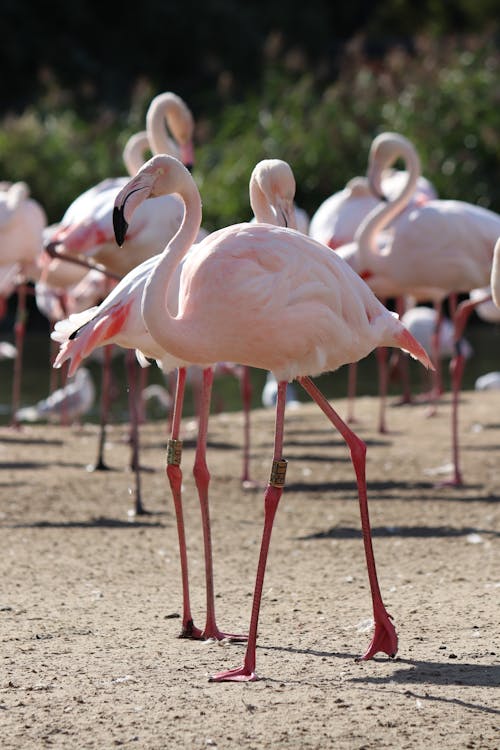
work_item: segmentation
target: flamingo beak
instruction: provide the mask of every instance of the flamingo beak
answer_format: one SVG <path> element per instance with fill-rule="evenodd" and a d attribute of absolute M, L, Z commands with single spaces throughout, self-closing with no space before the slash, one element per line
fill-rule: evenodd
<path fill-rule="evenodd" d="M 113 210 L 113 224 L 115 239 L 120 248 L 124 243 L 129 224 L 126 220 L 124 214 L 124 209 L 125 203 L 120 206 L 115 206 Z"/>

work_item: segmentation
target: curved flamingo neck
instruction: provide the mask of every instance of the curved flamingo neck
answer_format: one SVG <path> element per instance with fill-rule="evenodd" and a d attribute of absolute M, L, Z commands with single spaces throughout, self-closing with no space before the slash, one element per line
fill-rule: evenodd
<path fill-rule="evenodd" d="M 263 223 L 276 224 L 276 218 L 272 210 L 270 201 L 254 176 L 252 174 L 252 179 L 250 183 L 250 202 L 255 218 L 258 223 Z"/>
<path fill-rule="evenodd" d="M 180 331 L 179 318 L 171 315 L 167 306 L 168 287 L 176 268 L 196 240 L 200 228 L 202 216 L 201 199 L 196 185 L 190 176 L 183 184 L 179 194 L 184 203 L 184 215 L 182 223 L 178 231 L 166 246 L 149 276 L 145 286 L 142 298 L 142 316 L 145 324 L 150 334 L 164 350 L 176 357 L 189 359 L 185 354 L 185 347 L 191 348 L 192 339 Z"/>
<path fill-rule="evenodd" d="M 179 140 L 191 142 L 194 125 L 192 114 L 182 99 L 172 92 L 166 92 L 155 97 L 149 106 L 146 117 L 146 127 L 151 148 L 154 154 L 166 154 L 181 158 L 181 152 L 185 144 Z"/>
<path fill-rule="evenodd" d="M 297 229 L 294 203 L 293 199 L 295 194 L 295 180 L 290 166 L 284 161 L 273 159 L 268 159 L 260 161 L 252 172 L 249 187 L 250 203 L 257 223 L 268 223 L 273 225 L 286 226 L 293 229 Z"/>
<path fill-rule="evenodd" d="M 141 131 L 134 134 L 128 139 L 123 151 L 123 158 L 128 174 L 131 176 L 135 175 L 142 166 L 145 160 L 144 157 L 146 152 L 150 147 L 148 135 L 146 131 Z"/>
<path fill-rule="evenodd" d="M 398 152 L 394 152 L 393 164 L 399 156 L 404 159 L 408 177 L 399 195 L 391 201 L 381 202 L 374 207 L 360 224 L 356 232 L 355 238 L 357 242 L 360 261 L 363 269 L 373 267 L 374 263 L 383 262 L 384 256 L 388 254 L 377 248 L 377 239 L 379 234 L 388 227 L 395 218 L 406 209 L 415 191 L 420 175 L 420 162 L 418 156 L 413 148 L 407 148 L 402 144 Z"/>

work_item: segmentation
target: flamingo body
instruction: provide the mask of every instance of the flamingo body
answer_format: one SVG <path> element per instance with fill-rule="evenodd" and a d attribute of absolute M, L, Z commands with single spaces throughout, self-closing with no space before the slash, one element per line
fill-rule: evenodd
<path fill-rule="evenodd" d="M 215 232 L 199 244 L 197 251 L 185 261 L 181 281 L 179 309 L 176 325 L 183 331 L 171 345 L 171 351 L 200 365 L 213 361 L 231 361 L 272 371 L 277 380 L 292 380 L 301 375 L 317 375 L 365 357 L 377 346 L 404 346 L 405 328 L 374 296 L 363 281 L 350 268 L 325 246 L 295 231 L 264 224 L 239 224 Z M 192 347 L 194 320 L 196 328 L 196 347 Z"/>
<path fill-rule="evenodd" d="M 59 369 L 66 360 L 71 360 L 68 375 L 73 375 L 83 360 L 99 347 L 113 343 L 125 348 L 138 350 L 142 355 L 138 360 L 144 365 L 148 358 L 156 360 L 165 373 L 187 363 L 168 356 L 165 352 L 149 335 L 144 325 L 141 313 L 141 297 L 145 283 L 159 257 L 155 256 L 146 260 L 127 274 L 115 287 L 101 304 L 70 316 L 56 323 L 51 338 L 61 344 L 59 352 L 53 366 Z M 174 311 L 177 305 L 177 296 L 173 286 L 169 299 Z"/>
<path fill-rule="evenodd" d="M 364 218 L 378 205 L 380 198 L 371 191 L 367 177 L 353 177 L 343 189 L 338 191 L 325 200 L 312 216 L 309 227 L 310 236 L 334 249 L 352 241 L 359 226 Z M 382 182 L 383 192 L 389 199 L 399 194 L 402 186 L 408 178 L 408 173 L 404 170 L 386 170 Z M 410 204 L 417 206 L 437 197 L 437 193 L 431 183 L 426 178 L 419 176 Z"/>

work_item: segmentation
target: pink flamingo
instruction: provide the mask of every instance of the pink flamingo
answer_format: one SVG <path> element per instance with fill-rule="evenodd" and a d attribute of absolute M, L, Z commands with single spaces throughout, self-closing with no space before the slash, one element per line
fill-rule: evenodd
<path fill-rule="evenodd" d="M 151 337 L 142 319 L 141 302 L 146 282 L 161 256 L 156 256 L 145 261 L 124 277 L 100 306 L 84 311 L 56 324 L 52 337 L 62 345 L 54 365 L 59 368 L 65 360 L 70 359 L 69 376 L 74 373 L 82 360 L 98 347 L 112 342 L 124 347 L 138 350 L 141 363 L 146 365 L 147 359 L 154 359 L 165 373 L 178 368 L 178 378 L 173 415 L 171 438 L 169 442 L 167 471 L 172 491 L 177 520 L 183 592 L 182 637 L 220 639 L 226 636 L 216 626 L 208 496 L 209 475 L 206 463 L 206 447 L 209 406 L 214 367 L 205 365 L 203 371 L 199 429 L 194 472 L 199 495 L 205 544 L 206 588 L 207 592 L 207 620 L 203 631 L 194 626 L 190 603 L 187 555 L 184 527 L 181 490 L 182 476 L 180 467 L 181 445 L 179 438 L 187 366 L 191 364 L 190 360 L 174 357 Z M 294 222 L 293 200 L 295 192 L 295 182 L 289 165 L 278 160 L 264 160 L 253 170 L 250 180 L 250 201 L 257 221 L 283 222 L 290 225 Z M 173 283 L 169 286 L 167 304 L 175 314 L 182 285 L 182 264 L 178 265 Z M 187 258 L 197 254 L 197 246 L 193 245 Z M 245 445 L 249 439 L 245 430 Z"/>
<path fill-rule="evenodd" d="M 51 235 L 46 245 L 48 254 L 89 267 L 96 266 L 109 277 L 119 279 L 144 259 L 160 251 L 166 239 L 175 232 L 182 218 L 182 205 L 175 196 L 168 196 L 138 215 L 127 248 L 123 254 L 117 253 L 112 227 L 112 212 L 114 199 L 118 191 L 127 181 L 127 177 L 106 179 L 78 197 L 68 208 L 58 228 Z M 181 157 L 191 165 L 193 161 L 192 137 L 194 126 L 192 114 L 183 100 L 172 92 L 166 92 L 155 97 L 150 104 L 147 114 L 147 130 L 129 137 L 122 156 L 130 176 L 142 165 L 146 149 L 162 148 Z M 141 501 L 139 455 L 139 410 L 137 374 L 135 360 L 127 355 L 128 393 L 130 416 L 131 467 L 135 475 L 135 514 L 146 513 Z M 107 389 L 102 388 L 101 427 L 98 457 L 94 468 L 105 469 L 103 454 L 105 439 L 106 415 L 109 408 Z M 109 351 L 103 362 L 103 384 L 110 382 Z"/>
<path fill-rule="evenodd" d="M 352 242 L 362 221 L 380 202 L 380 196 L 373 193 L 367 177 L 353 177 L 343 189 L 335 193 L 323 202 L 312 217 L 309 232 L 310 236 L 335 250 L 345 244 Z M 391 199 L 398 196 L 408 178 L 408 171 L 392 169 L 393 165 L 401 155 L 399 143 L 393 142 L 394 152 L 381 177 L 384 195 Z M 382 348 L 376 352 L 378 362 L 380 398 L 379 432 L 386 433 L 385 414 L 385 405 L 387 386 L 387 371 L 385 354 Z M 409 199 L 406 211 L 438 196 L 431 182 L 423 176 L 418 175 L 413 194 Z M 347 422 L 354 422 L 354 402 L 356 386 L 357 364 L 353 363 L 349 366 Z M 370 149 L 370 159 L 374 159 L 374 153 L 380 140 L 375 138 Z"/>
<path fill-rule="evenodd" d="M 393 142 L 397 140 L 411 165 L 408 181 L 397 198 L 379 205 L 363 221 L 358 231 L 356 241 L 339 249 L 338 253 L 357 271 L 377 295 L 387 297 L 405 295 L 420 301 L 431 301 L 441 309 L 442 301 L 448 296 L 484 286 L 489 283 L 495 243 L 500 234 L 500 216 L 484 208 L 457 200 L 431 200 L 412 210 L 401 213 L 413 193 L 416 179 L 420 169 L 419 159 L 413 146 L 407 139 L 397 134 L 386 133 L 378 137 L 377 159 L 370 164 L 369 177 L 376 191 L 381 192 L 381 175 L 386 164 L 392 160 L 394 153 Z M 450 484 L 458 486 L 463 483 L 459 462 L 458 431 L 458 399 L 465 358 L 459 351 L 464 319 L 458 311 L 454 319 L 455 337 L 458 353 L 451 363 L 453 400 L 452 415 L 452 457 L 454 469 Z M 390 224 L 397 215 L 398 223 Z"/>
<path fill-rule="evenodd" d="M 380 202 L 380 197 L 372 192 L 369 181 L 366 177 L 353 177 L 343 189 L 338 191 L 325 200 L 319 207 L 313 215 L 309 226 L 309 235 L 318 241 L 323 243 L 334 249 L 352 241 L 361 222 Z M 384 196 L 390 199 L 397 197 L 408 178 L 408 172 L 404 170 L 397 170 L 390 168 L 385 168 L 382 177 L 382 187 Z M 419 175 L 414 192 L 408 204 L 408 208 L 437 198 L 437 193 L 431 182 L 424 177 Z M 396 161 L 397 156 L 392 163 Z"/>
<path fill-rule="evenodd" d="M 147 329 L 160 346 L 178 357 L 205 366 L 212 361 L 231 361 L 272 371 L 278 381 L 273 467 L 265 496 L 265 518 L 246 653 L 242 667 L 212 676 L 213 681 L 246 681 L 255 679 L 257 629 L 263 582 L 273 522 L 284 485 L 286 463 L 282 454 L 286 382 L 296 378 L 339 430 L 349 445 L 357 479 L 362 522 L 375 623 L 375 635 L 363 658 L 368 659 L 380 650 L 393 655 L 397 648 L 397 634 L 383 603 L 377 581 L 368 515 L 365 473 L 365 446 L 336 413 L 309 378 L 364 356 L 379 344 L 405 348 L 428 366 L 432 366 L 427 356 L 395 316 L 388 312 L 364 283 L 334 252 L 296 231 L 267 224 L 236 224 L 213 233 L 199 244 L 195 253 L 185 256 L 195 240 L 201 221 L 201 198 L 191 175 L 179 162 L 167 156 L 157 156 L 150 160 L 117 196 L 114 223 L 118 245 L 123 242 L 131 216 L 140 203 L 154 195 L 177 192 L 186 205 L 182 227 L 161 254 L 146 283 L 142 299 L 142 315 Z M 185 258 L 176 314 L 166 304 L 169 286 L 179 264 Z M 203 400 L 203 408 L 208 411 L 208 401 Z"/>
<path fill-rule="evenodd" d="M 15 327 L 15 336 L 17 353 L 14 364 L 12 395 L 12 426 L 19 427 L 15 415 L 19 407 L 20 401 L 22 364 L 26 322 L 26 296 L 27 292 L 26 281 L 37 277 L 37 260 L 43 249 L 43 231 L 47 223 L 45 212 L 38 202 L 29 197 L 29 189 L 25 182 L 3 183 L 0 193 L 0 232 L 1 252 L 0 265 L 11 271 L 13 266 L 17 266 L 19 274 L 17 281 L 17 311 Z"/>
<path fill-rule="evenodd" d="M 166 240 L 176 232 L 182 220 L 182 204 L 177 196 L 165 196 L 144 206 L 136 215 L 126 245 L 120 254 L 117 249 L 113 234 L 112 217 L 113 205 L 117 192 L 128 180 L 127 176 L 105 180 L 78 197 L 67 210 L 61 222 L 59 229 L 50 240 L 50 247 L 67 256 L 78 254 L 90 256 L 120 278 L 140 263 L 163 249 Z M 176 156 L 191 168 L 194 161 L 193 135 L 194 121 L 191 112 L 182 98 L 171 92 L 165 92 L 155 97 L 149 105 L 146 117 L 147 135 L 151 150 L 155 153 L 167 153 Z M 129 169 L 136 171 L 141 162 L 145 144 L 143 135 L 139 134 L 128 148 L 124 157 Z M 202 231 L 200 237 L 207 233 Z"/>

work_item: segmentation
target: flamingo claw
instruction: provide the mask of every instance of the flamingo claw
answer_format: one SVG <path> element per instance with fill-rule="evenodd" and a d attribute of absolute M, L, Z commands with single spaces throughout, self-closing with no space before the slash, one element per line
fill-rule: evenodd
<path fill-rule="evenodd" d="M 371 659 L 377 652 L 383 652 L 392 658 L 396 655 L 398 647 L 398 637 L 390 615 L 385 612 L 375 624 L 375 631 L 371 642 L 367 650 L 362 656 L 358 658 L 358 661 L 367 660 Z"/>
<path fill-rule="evenodd" d="M 209 677 L 209 682 L 223 682 L 227 681 L 238 682 L 246 682 L 257 681 L 260 679 L 253 670 L 248 669 L 244 664 L 242 667 L 237 668 L 218 673 Z"/>

